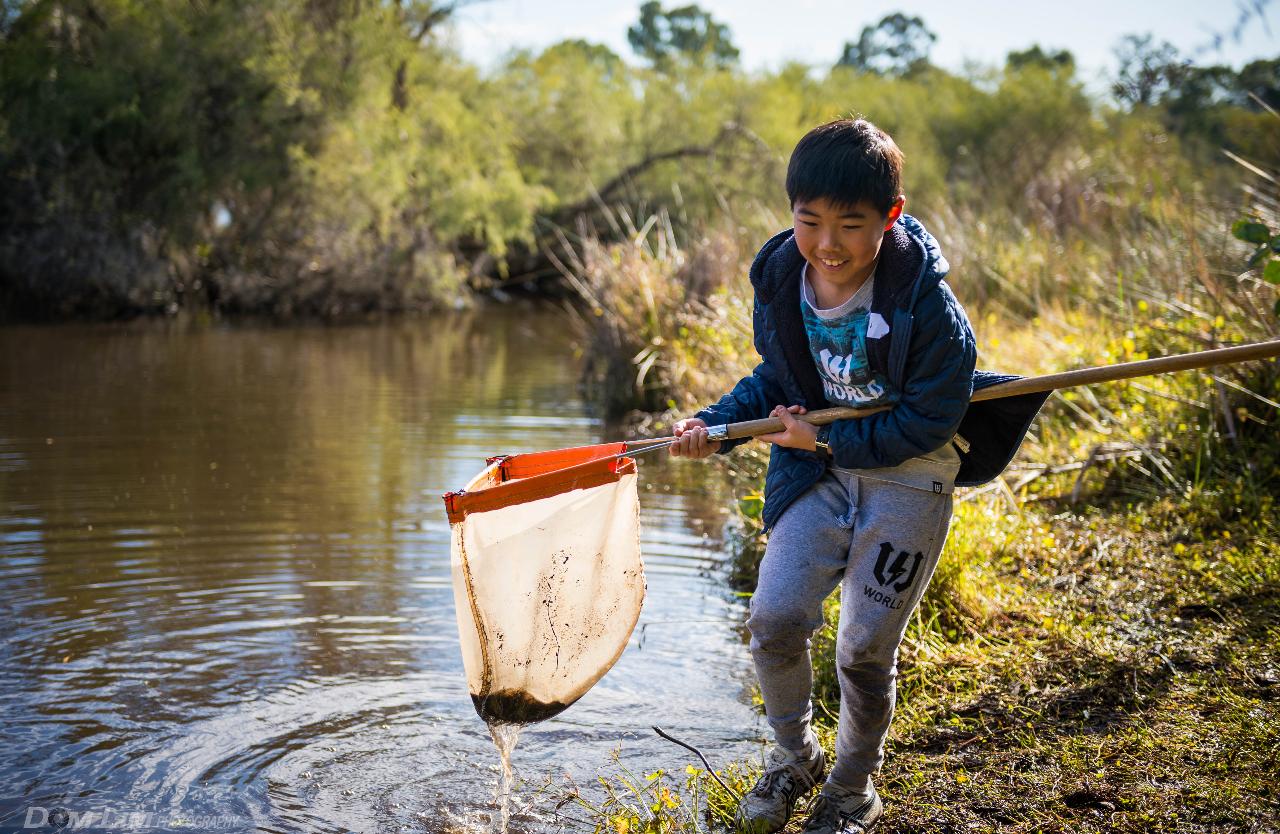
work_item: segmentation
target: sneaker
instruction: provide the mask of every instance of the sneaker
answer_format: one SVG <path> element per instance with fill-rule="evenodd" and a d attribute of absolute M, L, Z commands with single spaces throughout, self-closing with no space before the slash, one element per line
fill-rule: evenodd
<path fill-rule="evenodd" d="M 869 795 L 860 793 L 844 795 L 840 792 L 824 789 L 809 806 L 807 819 L 802 834 L 863 834 L 871 829 L 883 812 L 883 805 L 872 784 L 868 783 Z"/>
<path fill-rule="evenodd" d="M 806 761 L 796 754 L 779 746 L 774 746 L 769 754 L 766 770 L 751 790 L 741 799 L 736 816 L 737 829 L 744 834 L 773 834 L 785 826 L 799 800 L 820 783 L 825 771 L 825 755 L 819 746 L 815 758 Z"/>

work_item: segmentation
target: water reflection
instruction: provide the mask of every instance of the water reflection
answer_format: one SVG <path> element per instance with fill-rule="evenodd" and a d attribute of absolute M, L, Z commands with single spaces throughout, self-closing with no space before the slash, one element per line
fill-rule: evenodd
<path fill-rule="evenodd" d="M 439 496 L 474 475 L 486 456 L 597 442 L 601 431 L 576 393 L 576 367 L 554 314 L 512 310 L 367 327 L 191 330 L 167 325 L 0 329 L 0 700 L 6 717 L 1 824 L 13 826 L 32 805 L 231 815 L 260 830 L 440 829 L 443 809 L 483 807 L 491 796 L 495 757 L 487 732 L 472 710 L 457 648 L 448 562 L 448 530 Z M 746 752 L 762 728 L 745 701 L 748 661 L 740 639 L 741 605 L 718 582 L 718 530 L 728 498 L 703 467 L 654 458 L 642 464 L 644 532 L 649 598 L 633 643 L 610 675 L 570 711 L 523 734 L 515 765 L 525 780 L 568 772 L 585 783 L 621 742 L 623 758 L 641 768 L 677 766 L 681 755 L 649 734 L 650 723 L 689 736 L 713 755 Z"/>

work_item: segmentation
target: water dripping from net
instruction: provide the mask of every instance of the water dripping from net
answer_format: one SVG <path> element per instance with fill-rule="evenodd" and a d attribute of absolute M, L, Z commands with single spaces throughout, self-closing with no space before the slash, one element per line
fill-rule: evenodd
<path fill-rule="evenodd" d="M 487 725 L 500 757 L 501 768 L 494 800 L 496 808 L 490 828 L 491 834 L 507 834 L 510 815 L 510 805 L 513 787 L 513 774 L 511 758 L 523 726 L 519 724 L 489 721 Z"/>

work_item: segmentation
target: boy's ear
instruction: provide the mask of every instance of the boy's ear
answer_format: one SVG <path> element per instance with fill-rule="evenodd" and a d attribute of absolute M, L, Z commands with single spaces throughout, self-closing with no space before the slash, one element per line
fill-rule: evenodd
<path fill-rule="evenodd" d="M 887 214 L 884 229 L 887 232 L 899 218 L 902 214 L 904 209 L 906 200 L 905 195 L 899 195 L 896 199 L 893 205 Z"/>

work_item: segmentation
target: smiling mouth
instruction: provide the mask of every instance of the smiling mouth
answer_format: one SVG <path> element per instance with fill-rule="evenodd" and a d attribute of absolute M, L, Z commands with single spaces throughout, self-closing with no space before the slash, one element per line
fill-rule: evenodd
<path fill-rule="evenodd" d="M 819 261 L 825 266 L 831 269 L 838 268 L 848 262 L 847 259 L 836 260 L 824 258 L 819 258 Z"/>

